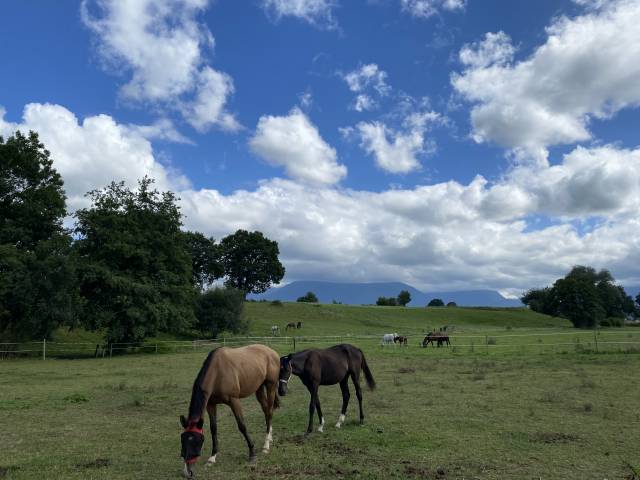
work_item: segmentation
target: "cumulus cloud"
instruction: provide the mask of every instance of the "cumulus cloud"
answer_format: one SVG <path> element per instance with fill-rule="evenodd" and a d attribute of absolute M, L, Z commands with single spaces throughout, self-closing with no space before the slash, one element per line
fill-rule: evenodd
<path fill-rule="evenodd" d="M 410 131 L 404 134 L 390 129 L 383 123 L 375 121 L 373 122 L 360 122 L 356 126 L 360 136 L 361 146 L 366 152 L 374 156 L 376 164 L 381 168 L 391 173 L 406 173 L 419 168 L 420 164 L 416 156 L 424 151 L 424 137 L 419 130 Z"/>
<path fill-rule="evenodd" d="M 207 6 L 210 0 L 145 0 L 129 1 L 109 0 L 83 0 L 81 14 L 83 22 L 96 36 L 97 51 L 107 70 L 120 72 L 124 70 L 132 78 L 120 88 L 120 95 L 125 99 L 138 102 L 158 104 L 181 111 L 185 120 L 201 131 L 213 126 L 231 131 L 239 129 L 238 121 L 225 109 L 226 102 L 234 91 L 231 77 L 208 66 L 205 53 L 213 48 L 214 42 L 212 34 L 204 24 L 198 21 L 198 16 Z"/>
<path fill-rule="evenodd" d="M 441 9 L 449 11 L 462 10 L 465 8 L 466 0 L 401 0 L 402 10 L 418 18 L 428 18 L 438 13 Z"/>
<path fill-rule="evenodd" d="M 371 63 L 362 66 L 352 71 L 342 75 L 342 77 L 351 91 L 357 94 L 350 107 L 359 112 L 373 110 L 378 107 L 378 102 L 374 99 L 372 95 L 378 96 L 378 98 L 386 96 L 391 92 L 391 88 L 387 83 L 387 73 L 379 68 L 378 64 Z"/>
<path fill-rule="evenodd" d="M 259 120 L 255 134 L 250 140 L 249 144 L 252 151 L 274 166 L 283 166 L 290 177 L 307 183 L 319 185 L 336 183 L 346 176 L 348 170 L 344 165 L 338 164 L 336 150 L 326 143 L 322 138 L 317 128 L 299 108 L 295 108 L 286 116 L 262 116 Z"/>
<path fill-rule="evenodd" d="M 99 115 L 87 117 L 81 121 L 69 110 L 59 105 L 32 103 L 25 106 L 22 121 L 18 123 L 11 123 L 4 120 L 4 110 L 0 110 L 0 135 L 8 136 L 18 129 L 25 133 L 31 129 L 39 133 L 40 139 L 51 153 L 55 168 L 59 171 L 63 178 L 68 199 L 68 206 L 71 211 L 86 205 L 85 192 L 102 187 L 113 181 L 123 180 L 129 186 L 137 186 L 137 180 L 148 174 L 156 180 L 157 186 L 162 189 L 182 189 L 190 184 L 184 177 L 155 160 L 151 144 L 145 137 L 167 135 L 167 125 L 135 126 L 118 124 L 113 118 L 107 115 Z"/>
<path fill-rule="evenodd" d="M 312 278 L 351 281 L 401 280 L 426 289 L 493 288 L 516 293 L 532 286 L 544 285 L 566 272 L 572 265 L 580 263 L 610 268 L 618 279 L 632 285 L 640 281 L 637 271 L 640 247 L 640 149 L 621 149 L 611 145 L 592 148 L 577 147 L 552 167 L 516 166 L 504 178 L 492 183 L 479 175 L 468 184 L 454 181 L 378 192 L 337 188 L 324 181 L 302 182 L 275 178 L 261 182 L 255 190 L 239 190 L 227 195 L 212 189 L 193 190 L 185 179 L 157 161 L 150 143 L 134 126 L 120 124 L 106 114 L 79 119 L 61 105 L 28 104 L 19 123 L 7 122 L 0 108 L 0 135 L 7 136 L 18 128 L 38 130 L 65 182 L 72 209 L 84 206 L 83 193 L 120 178 L 132 186 L 146 173 L 157 179 L 159 188 L 176 190 L 186 217 L 186 226 L 220 238 L 240 228 L 261 230 L 279 243 L 289 279 Z M 295 109 L 285 117 L 263 117 L 255 135 L 257 148 L 276 158 L 296 158 L 299 153 L 313 152 L 313 166 L 335 155 L 308 119 Z M 529 231 L 530 215 L 547 215 L 554 219 L 551 226 Z M 595 215 L 601 217 L 586 234 L 575 229 L 573 222 L 590 222 Z M 277 146 L 290 144 L 306 146 L 281 152 Z"/>
<path fill-rule="evenodd" d="M 286 16 L 295 17 L 315 26 L 331 29 L 337 28 L 337 23 L 333 15 L 333 9 L 337 6 L 337 2 L 333 0 L 262 0 L 262 5 L 267 15 L 277 21 Z"/>
<path fill-rule="evenodd" d="M 403 99 L 395 110 L 387 117 L 392 120 L 400 119 L 400 125 L 396 128 L 392 128 L 382 121 L 360 122 L 355 127 L 349 127 L 341 129 L 342 134 L 347 138 L 359 137 L 361 148 L 374 157 L 376 164 L 385 171 L 392 173 L 406 173 L 420 168 L 419 156 L 433 152 L 435 148 L 435 142 L 425 137 L 426 133 L 433 124 L 445 122 L 443 117 L 436 112 L 429 110 L 415 109 L 414 100 L 408 97 Z"/>
<path fill-rule="evenodd" d="M 477 142 L 492 141 L 513 150 L 515 160 L 531 160 L 545 166 L 548 157 L 547 147 L 556 144 L 569 144 L 590 139 L 589 122 L 592 118 L 606 119 L 625 107 L 634 107 L 640 103 L 640 32 L 640 2 L 627 0 L 613 0 L 574 18 L 562 17 L 555 19 L 547 29 L 547 40 L 526 59 L 516 62 L 512 59 L 515 49 L 504 32 L 486 35 L 483 41 L 463 47 L 460 53 L 460 60 L 466 67 L 463 72 L 452 75 L 451 82 L 455 90 L 473 105 L 471 116 L 474 138 Z"/>

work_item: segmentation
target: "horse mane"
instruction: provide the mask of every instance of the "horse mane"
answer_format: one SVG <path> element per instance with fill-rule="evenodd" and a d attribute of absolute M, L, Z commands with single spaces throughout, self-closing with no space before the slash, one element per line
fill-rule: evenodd
<path fill-rule="evenodd" d="M 204 362 L 193 384 L 192 394 L 189 407 L 188 416 L 188 420 L 199 420 L 202 416 L 206 405 L 207 397 L 202 387 L 202 383 L 211 365 L 213 357 L 217 350 L 217 348 L 209 353 Z"/>

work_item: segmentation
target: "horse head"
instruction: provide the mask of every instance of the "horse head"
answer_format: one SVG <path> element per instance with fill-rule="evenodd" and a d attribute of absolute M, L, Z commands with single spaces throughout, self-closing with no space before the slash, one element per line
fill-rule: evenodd
<path fill-rule="evenodd" d="M 181 456 L 184 461 L 184 466 L 183 475 L 187 478 L 193 478 L 193 473 L 192 466 L 197 460 L 201 456 L 201 452 L 204 441 L 204 436 L 203 427 L 204 421 L 201 417 L 198 421 L 188 421 L 185 417 L 181 415 L 180 422 L 184 430 L 181 435 Z"/>
<path fill-rule="evenodd" d="M 288 381 L 290 380 L 292 373 L 292 364 L 291 360 L 292 354 L 280 358 L 280 364 L 279 381 L 278 394 L 281 396 L 285 396 L 288 391 Z"/>

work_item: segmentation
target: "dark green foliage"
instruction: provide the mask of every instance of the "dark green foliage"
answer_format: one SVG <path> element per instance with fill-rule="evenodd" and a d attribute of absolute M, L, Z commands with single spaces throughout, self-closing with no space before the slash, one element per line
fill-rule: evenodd
<path fill-rule="evenodd" d="M 245 295 L 249 293 L 263 293 L 273 284 L 277 284 L 284 277 L 285 269 L 278 259 L 279 251 L 277 242 L 268 239 L 259 231 L 250 232 L 239 230 L 233 234 L 223 238 L 220 244 L 224 271 L 226 277 L 225 286 L 243 291 Z"/>
<path fill-rule="evenodd" d="M 381 306 L 397 306 L 397 299 L 394 297 L 379 297 L 376 302 L 376 305 Z"/>
<path fill-rule="evenodd" d="M 612 325 L 616 323 L 620 323 L 625 316 L 634 313 L 635 309 L 632 298 L 627 295 L 622 287 L 614 284 L 615 280 L 608 270 L 597 271 L 591 267 L 581 266 L 576 266 L 563 278 L 559 279 L 550 287 L 529 290 L 521 299 L 523 303 L 529 306 L 532 310 L 550 315 L 559 316 L 569 319 L 577 328 L 592 328 L 598 325 Z M 611 320 L 616 318 L 620 321 Z"/>
<path fill-rule="evenodd" d="M 452 301 L 446 304 L 447 307 L 457 307 L 457 303 Z"/>
<path fill-rule="evenodd" d="M 248 332 L 249 326 L 243 315 L 244 303 L 244 292 L 236 289 L 228 288 L 216 288 L 200 294 L 198 299 L 196 308 L 197 326 L 198 330 L 206 336 L 211 336 L 215 339 L 221 332 L 240 333 L 244 333 Z"/>
<path fill-rule="evenodd" d="M 174 194 L 170 192 L 160 193 L 152 188 L 152 179 L 145 178 L 139 182 L 137 191 L 132 191 L 121 183 L 113 183 L 103 190 L 96 190 L 89 193 L 92 203 L 91 207 L 79 210 L 76 214 L 77 220 L 76 233 L 79 237 L 74 246 L 80 260 L 80 272 L 81 292 L 87 303 L 84 319 L 88 329 L 105 329 L 108 342 L 137 342 L 160 331 L 181 331 L 194 323 L 193 301 L 195 292 L 192 283 L 192 262 L 188 252 L 184 234 L 180 231 L 181 217 Z"/>
<path fill-rule="evenodd" d="M 281 301 L 277 299 L 272 301 L 271 300 L 270 305 L 273 306 L 278 307 L 282 307 L 284 306 L 282 302 L 283 301 Z"/>
<path fill-rule="evenodd" d="M 554 315 L 557 309 L 557 305 L 555 303 L 555 298 L 551 287 L 547 287 L 540 289 L 531 289 L 525 293 L 521 299 L 522 303 L 529 306 L 533 310 L 537 312 L 549 315 Z"/>
<path fill-rule="evenodd" d="M 71 325 L 75 323 L 79 306 L 79 299 L 73 258 L 70 254 L 70 237 L 61 225 L 66 212 L 62 178 L 53 167 L 49 153 L 39 141 L 36 133 L 30 132 L 28 138 L 17 132 L 5 142 L 0 136 L 0 338 L 17 340 L 49 338 L 54 329 L 63 324 Z"/>
<path fill-rule="evenodd" d="M 429 302 L 427 306 L 430 307 L 441 307 L 445 305 L 442 299 L 438 298 L 434 298 Z"/>
<path fill-rule="evenodd" d="M 192 259 L 192 263 L 193 285 L 202 290 L 216 280 L 224 275 L 224 269 L 221 262 L 221 254 L 220 247 L 217 245 L 212 237 L 208 238 L 199 232 L 194 232 L 186 231 L 184 234 L 187 247 Z"/>
<path fill-rule="evenodd" d="M 305 294 L 305 295 L 300 297 L 296 300 L 297 302 L 318 303 L 318 299 L 316 295 L 312 292 L 310 291 Z"/>
<path fill-rule="evenodd" d="M 405 306 L 411 301 L 411 296 L 410 292 L 406 290 L 403 290 L 398 294 L 397 299 L 397 304 L 404 307 Z"/>
<path fill-rule="evenodd" d="M 609 327 L 623 327 L 624 325 L 624 320 L 620 318 L 613 317 L 609 317 L 605 319 L 600 321 L 600 326 Z"/>

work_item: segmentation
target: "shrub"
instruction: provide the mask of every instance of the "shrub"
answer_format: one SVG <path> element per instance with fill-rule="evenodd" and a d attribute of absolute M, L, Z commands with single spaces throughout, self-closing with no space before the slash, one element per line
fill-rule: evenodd
<path fill-rule="evenodd" d="M 397 304 L 397 299 L 394 297 L 379 297 L 376 302 L 376 305 L 381 306 L 396 306 Z"/>
<path fill-rule="evenodd" d="M 244 292 L 231 288 L 217 288 L 207 291 L 199 296 L 196 307 L 197 327 L 204 335 L 212 335 L 215 339 L 218 334 L 224 331 L 228 331 L 234 333 L 242 333 L 248 331 L 249 326 L 243 315 L 244 299 Z"/>
<path fill-rule="evenodd" d="M 276 299 L 276 300 L 271 301 L 270 305 L 272 306 L 279 307 L 283 307 L 283 303 L 279 300 Z"/>
<path fill-rule="evenodd" d="M 430 307 L 441 307 L 445 305 L 442 299 L 438 298 L 434 298 L 429 302 L 427 306 Z"/>
<path fill-rule="evenodd" d="M 457 307 L 457 306 L 456 302 L 451 301 L 446 304 L 447 307 Z"/>
<path fill-rule="evenodd" d="M 313 292 L 309 291 L 303 296 L 297 298 L 297 302 L 316 303 L 318 303 L 318 299 L 317 297 Z"/>

